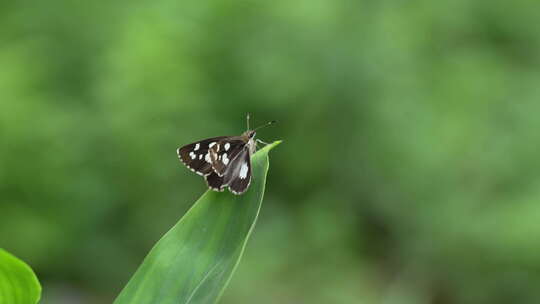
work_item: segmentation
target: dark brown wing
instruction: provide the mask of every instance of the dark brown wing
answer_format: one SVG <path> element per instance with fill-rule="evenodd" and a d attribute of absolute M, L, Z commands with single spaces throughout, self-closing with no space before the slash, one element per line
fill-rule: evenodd
<path fill-rule="evenodd" d="M 220 176 L 224 176 L 224 175 L 228 168 L 246 147 L 246 142 L 240 139 L 229 138 L 225 138 L 220 141 L 209 150 L 210 159 L 212 163 L 213 170 Z"/>
<path fill-rule="evenodd" d="M 214 172 L 213 172 L 206 176 L 205 175 L 205 179 L 209 188 L 215 191 L 223 191 L 226 186 L 225 184 L 224 186 L 224 177 L 220 177 L 219 175 Z"/>
<path fill-rule="evenodd" d="M 251 179 L 251 168 L 249 152 L 246 146 L 240 153 L 228 166 L 223 176 L 219 176 L 215 171 L 205 177 L 205 178 L 210 189 L 217 191 L 221 191 L 228 186 L 230 191 L 235 194 L 241 194 L 245 192 L 249 186 Z"/>
<path fill-rule="evenodd" d="M 251 180 L 251 164 L 249 150 L 245 149 L 240 156 L 238 156 L 234 163 L 234 171 L 232 175 L 232 179 L 227 183 L 229 186 L 229 190 L 234 194 L 243 194 L 248 188 L 250 184 Z"/>
<path fill-rule="evenodd" d="M 222 136 L 220 137 L 209 138 L 201 141 L 186 145 L 177 149 L 177 153 L 180 160 L 190 169 L 200 175 L 206 176 L 213 172 L 211 160 L 208 151 L 210 147 L 216 145 L 220 141 L 229 136 Z"/>

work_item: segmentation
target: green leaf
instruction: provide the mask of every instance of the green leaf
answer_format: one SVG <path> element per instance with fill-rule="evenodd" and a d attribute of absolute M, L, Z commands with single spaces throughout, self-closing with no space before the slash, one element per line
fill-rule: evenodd
<path fill-rule="evenodd" d="M 18 259 L 4 250 L 0 248 L 0 303 L 19 304 L 34 304 L 39 301 L 41 293 L 41 287 L 36 276 L 30 267 L 22 261 Z"/>
<path fill-rule="evenodd" d="M 252 181 L 249 189 L 242 195 L 234 195 L 227 191 L 222 192 L 208 191 L 200 198 L 172 229 L 163 236 L 146 257 L 142 264 L 116 299 L 115 304 L 135 304 L 158 303 L 162 304 L 199 303 L 215 303 L 223 292 L 241 258 L 244 248 L 257 219 L 263 197 L 268 166 L 268 151 L 281 142 L 276 141 L 255 153 L 252 158 Z"/>

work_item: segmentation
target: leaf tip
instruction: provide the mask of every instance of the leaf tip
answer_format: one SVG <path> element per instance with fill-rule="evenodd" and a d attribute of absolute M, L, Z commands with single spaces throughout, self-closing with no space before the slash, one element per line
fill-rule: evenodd
<path fill-rule="evenodd" d="M 261 149 L 261 150 L 265 150 L 266 153 L 278 145 L 282 143 L 282 140 L 277 140 L 275 141 L 271 143 L 270 143 Z"/>

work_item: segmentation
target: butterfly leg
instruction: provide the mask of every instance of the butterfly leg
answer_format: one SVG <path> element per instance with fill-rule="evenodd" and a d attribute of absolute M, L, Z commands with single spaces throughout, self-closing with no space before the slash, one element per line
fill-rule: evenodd
<path fill-rule="evenodd" d="M 266 145 L 265 146 L 270 144 L 268 143 L 267 143 L 259 139 L 256 139 L 256 143 L 258 144 L 259 143 Z"/>
<path fill-rule="evenodd" d="M 264 145 L 265 146 L 269 145 L 269 143 L 267 143 L 259 139 L 256 139 L 255 144 L 256 144 L 256 148 L 259 149 L 259 143 Z"/>

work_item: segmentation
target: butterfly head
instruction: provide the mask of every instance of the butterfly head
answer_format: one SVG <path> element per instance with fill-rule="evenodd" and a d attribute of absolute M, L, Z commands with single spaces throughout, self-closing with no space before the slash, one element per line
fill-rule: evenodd
<path fill-rule="evenodd" d="M 249 130 L 245 132 L 244 132 L 243 136 L 249 139 L 253 139 L 255 137 L 256 133 L 256 131 L 254 130 Z"/>

